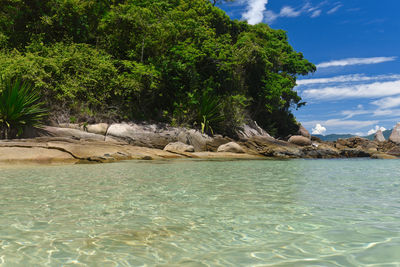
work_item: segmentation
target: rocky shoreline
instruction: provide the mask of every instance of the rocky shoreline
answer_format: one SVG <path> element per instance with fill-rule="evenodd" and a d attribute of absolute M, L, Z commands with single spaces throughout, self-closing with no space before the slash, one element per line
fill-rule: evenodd
<path fill-rule="evenodd" d="M 0 164 L 25 164 L 29 163 L 50 164 L 105 163 L 134 159 L 145 160 L 198 158 L 199 159 L 255 159 L 272 158 L 279 159 L 302 158 L 345 158 L 364 157 L 378 159 L 395 159 L 400 157 L 400 123 L 395 127 L 389 141 L 382 140 L 382 134 L 378 132 L 374 141 L 358 137 L 346 139 L 340 139 L 335 142 L 324 142 L 310 135 L 302 126 L 298 134 L 290 137 L 287 141 L 274 139 L 254 122 L 250 125 L 244 125 L 239 132 L 236 140 L 218 135 L 211 137 L 193 129 L 178 128 L 159 124 L 144 124 L 126 123 L 109 125 L 104 123 L 92 125 L 64 124 L 57 127 L 47 126 L 39 130 L 30 131 L 26 139 L 0 141 Z"/>

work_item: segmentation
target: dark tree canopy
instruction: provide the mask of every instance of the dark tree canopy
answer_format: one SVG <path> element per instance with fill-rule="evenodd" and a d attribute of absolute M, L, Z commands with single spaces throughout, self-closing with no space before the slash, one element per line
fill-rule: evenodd
<path fill-rule="evenodd" d="M 232 20 L 220 9 L 214 6 L 218 1 L 190 0 L 0 0 L 0 76 L 5 78 L 19 76 L 33 83 L 40 92 L 56 119 L 65 118 L 72 119 L 153 120 L 188 126 L 200 127 L 202 116 L 207 120 L 210 114 L 198 116 L 207 99 L 218 99 L 218 106 L 214 108 L 223 119 L 214 121 L 213 130 L 231 135 L 233 129 L 248 119 L 253 119 L 273 135 L 282 136 L 295 131 L 297 126 L 291 110 L 305 105 L 293 89 L 296 83 L 296 77 L 315 71 L 315 67 L 289 45 L 285 31 L 271 29 L 267 24 L 250 25 L 242 21 Z"/>

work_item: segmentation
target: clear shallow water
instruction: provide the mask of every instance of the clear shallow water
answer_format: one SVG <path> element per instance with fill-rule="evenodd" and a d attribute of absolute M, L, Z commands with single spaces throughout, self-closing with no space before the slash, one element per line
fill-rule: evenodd
<path fill-rule="evenodd" d="M 293 160 L 289 161 L 174 161 L 158 162 L 125 162 L 113 164 L 12 168 L 0 168 L 0 266 L 400 266 L 400 183 L 399 160 Z"/>

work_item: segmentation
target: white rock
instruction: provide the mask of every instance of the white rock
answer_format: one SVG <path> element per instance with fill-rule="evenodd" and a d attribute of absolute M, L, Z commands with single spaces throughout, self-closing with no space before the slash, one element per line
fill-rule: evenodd
<path fill-rule="evenodd" d="M 88 125 L 86 127 L 86 131 L 90 133 L 100 134 L 102 135 L 106 135 L 109 125 L 106 123 L 98 123 L 100 124 L 96 124 Z"/>
<path fill-rule="evenodd" d="M 238 144 L 234 142 L 229 142 L 229 143 L 219 146 L 217 152 L 223 152 L 240 153 L 245 153 L 242 147 Z"/>
<path fill-rule="evenodd" d="M 386 140 L 381 130 L 378 130 L 375 134 L 374 139 L 375 141 L 382 142 L 386 141 Z"/>
<path fill-rule="evenodd" d="M 397 144 L 400 144 L 400 123 L 397 123 L 397 124 L 393 129 L 391 134 L 389 138 L 389 140 Z"/>
<path fill-rule="evenodd" d="M 176 152 L 194 152 L 195 150 L 193 146 L 192 145 L 188 145 L 181 142 L 175 142 L 173 143 L 169 143 L 164 149 L 165 151 Z"/>

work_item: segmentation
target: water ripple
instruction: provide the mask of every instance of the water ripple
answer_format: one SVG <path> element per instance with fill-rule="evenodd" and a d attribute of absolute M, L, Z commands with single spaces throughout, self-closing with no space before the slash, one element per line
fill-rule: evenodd
<path fill-rule="evenodd" d="M 400 266 L 400 206 L 398 161 L 346 160 L 242 161 L 188 161 L 139 162 L 125 162 L 103 165 L 59 166 L 44 167 L 2 168 L 0 174 L 0 266 Z"/>

